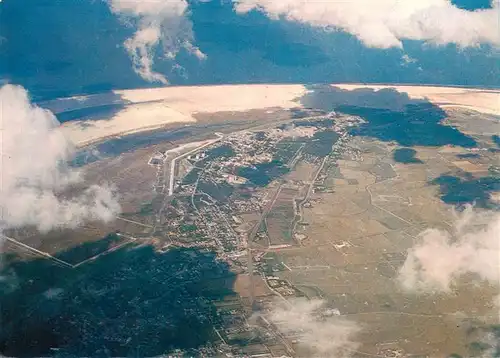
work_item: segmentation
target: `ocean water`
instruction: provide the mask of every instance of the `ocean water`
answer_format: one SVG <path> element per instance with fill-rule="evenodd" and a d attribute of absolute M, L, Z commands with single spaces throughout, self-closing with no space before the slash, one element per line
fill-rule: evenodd
<path fill-rule="evenodd" d="M 427 83 L 491 86 L 500 86 L 500 69 L 497 56 L 487 55 L 491 49 L 484 47 L 459 50 L 454 46 L 423 46 L 420 42 L 404 41 L 404 51 L 397 49 L 384 50 L 367 48 L 355 38 L 342 32 L 327 32 L 290 22 L 270 20 L 260 13 L 254 12 L 241 16 L 234 13 L 228 0 L 205 2 L 192 0 L 190 13 L 197 44 L 209 58 L 202 62 L 185 53 L 178 55 L 177 63 L 183 67 L 182 71 L 172 70 L 173 63 L 157 52 L 155 70 L 166 74 L 172 84 L 182 85 L 195 84 L 285 82 L 316 83 L 332 82 Z M 96 93 L 119 88 L 150 87 L 155 84 L 145 82 L 133 71 L 130 60 L 122 44 L 134 32 L 134 28 L 111 13 L 105 1 L 58 0 L 3 0 L 0 9 L 0 79 L 25 86 L 37 100 L 80 94 Z M 472 8 L 484 6 L 484 1 L 460 0 L 461 6 Z M 404 64 L 400 57 L 404 54 L 416 59 L 416 63 Z"/>
<path fill-rule="evenodd" d="M 456 6 L 462 9 L 472 11 L 480 9 L 486 9 L 491 8 L 491 0 L 454 0 L 450 1 Z"/>

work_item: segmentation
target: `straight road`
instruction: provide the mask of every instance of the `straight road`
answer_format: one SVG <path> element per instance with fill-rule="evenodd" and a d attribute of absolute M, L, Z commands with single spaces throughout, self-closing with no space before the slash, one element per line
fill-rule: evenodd
<path fill-rule="evenodd" d="M 0 239 L 3 239 L 13 244 L 29 251 L 40 256 L 46 257 L 47 258 L 58 264 L 68 268 L 73 268 L 74 266 L 49 254 L 49 253 L 44 252 L 27 245 L 12 238 L 6 236 L 2 234 L 0 234 Z"/>

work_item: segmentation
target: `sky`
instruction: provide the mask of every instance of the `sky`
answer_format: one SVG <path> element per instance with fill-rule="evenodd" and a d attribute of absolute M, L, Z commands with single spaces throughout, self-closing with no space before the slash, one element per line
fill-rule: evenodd
<path fill-rule="evenodd" d="M 296 0 L 164 0 L 147 1 L 103 0 L 3 0 L 0 4 L 0 77 L 3 81 L 21 85 L 29 91 L 35 100 L 78 94 L 102 92 L 112 89 L 148 87 L 168 84 L 179 85 L 232 83 L 315 83 L 335 82 L 424 83 L 481 86 L 500 86 L 499 50 L 500 40 L 498 3 L 484 0 L 380 0 L 376 2 L 367 0 L 307 2 Z"/>

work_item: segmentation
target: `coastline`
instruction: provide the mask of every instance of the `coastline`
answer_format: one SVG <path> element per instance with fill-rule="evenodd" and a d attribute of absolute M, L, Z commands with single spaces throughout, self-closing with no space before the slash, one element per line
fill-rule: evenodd
<path fill-rule="evenodd" d="M 177 86 L 127 90 L 120 90 L 99 94 L 61 98 L 40 103 L 39 105 L 50 110 L 57 115 L 65 112 L 114 105 L 124 106 L 107 118 L 89 118 L 65 122 L 61 126 L 63 133 L 79 148 L 111 137 L 146 131 L 172 124 L 185 124 L 198 122 L 195 114 L 225 112 L 244 112 L 252 110 L 265 110 L 271 108 L 291 109 L 304 107 L 299 99 L 309 91 L 308 85 L 296 84 L 250 84 L 246 85 Z M 344 84 L 328 85 L 348 91 L 358 90 L 364 88 L 376 91 L 383 89 L 394 89 L 402 93 L 406 93 L 410 99 L 426 100 L 446 110 L 450 108 L 462 108 L 492 115 L 500 115 L 500 90 L 460 87 L 387 84 Z"/>

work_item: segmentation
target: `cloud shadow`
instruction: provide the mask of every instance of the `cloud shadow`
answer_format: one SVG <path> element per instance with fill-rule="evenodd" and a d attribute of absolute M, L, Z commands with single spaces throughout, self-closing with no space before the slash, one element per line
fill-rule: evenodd
<path fill-rule="evenodd" d="M 399 148 L 393 152 L 393 159 L 397 162 L 407 164 L 423 164 L 423 161 L 415 157 L 417 152 L 413 149 L 409 148 Z"/>
<path fill-rule="evenodd" d="M 122 95 L 112 91 L 101 93 L 97 95 L 91 95 L 84 97 L 79 97 L 58 99 L 40 102 L 37 105 L 54 113 L 60 123 L 76 120 L 83 121 L 92 121 L 110 119 L 116 114 L 128 106 L 131 102 L 124 99 Z"/>
<path fill-rule="evenodd" d="M 409 98 L 408 94 L 400 92 L 394 89 L 383 89 L 376 91 L 369 88 L 362 88 L 350 91 L 326 85 L 318 86 L 309 86 L 310 92 L 301 98 L 301 102 L 305 107 L 329 111 L 336 111 L 363 118 L 365 122 L 352 131 L 352 135 L 366 136 L 389 142 L 394 141 L 405 147 L 418 146 L 435 146 L 452 145 L 470 148 L 476 146 L 476 141 L 453 127 L 442 123 L 447 114 L 442 109 L 426 100 L 414 99 Z"/>
<path fill-rule="evenodd" d="M 431 181 L 432 185 L 439 185 L 442 201 L 460 208 L 468 204 L 474 204 L 475 207 L 485 208 L 498 210 L 500 208 L 499 204 L 491 200 L 491 194 L 500 190 L 500 177 L 494 176 L 489 176 L 478 178 L 473 177 L 470 173 L 465 173 L 461 176 L 443 175 Z"/>

